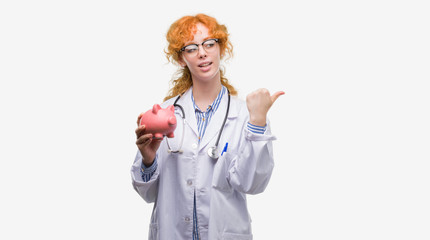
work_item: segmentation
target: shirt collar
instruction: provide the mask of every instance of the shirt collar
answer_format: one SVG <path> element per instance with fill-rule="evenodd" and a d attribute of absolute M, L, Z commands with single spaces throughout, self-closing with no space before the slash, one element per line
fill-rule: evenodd
<path fill-rule="evenodd" d="M 222 88 L 219 93 L 217 97 L 211 105 L 210 104 L 206 110 L 207 111 L 211 111 L 216 112 L 220 104 L 221 100 L 223 96 L 226 91 L 226 87 L 222 85 Z M 193 103 L 193 106 L 196 112 L 198 112 L 196 111 L 202 112 L 196 104 L 193 96 L 192 89 L 191 90 L 191 99 Z"/>

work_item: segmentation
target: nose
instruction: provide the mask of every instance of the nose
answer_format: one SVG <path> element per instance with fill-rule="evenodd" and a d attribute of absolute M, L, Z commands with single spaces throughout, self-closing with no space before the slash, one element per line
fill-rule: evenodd
<path fill-rule="evenodd" d="M 200 45 L 199 48 L 198 55 L 199 53 L 199 58 L 203 58 L 207 56 L 207 53 L 203 46 Z"/>

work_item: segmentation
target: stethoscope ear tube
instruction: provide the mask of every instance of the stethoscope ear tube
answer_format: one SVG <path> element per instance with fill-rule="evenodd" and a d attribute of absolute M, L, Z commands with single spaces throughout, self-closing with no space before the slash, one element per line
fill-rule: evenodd
<path fill-rule="evenodd" d="M 183 124 L 182 131 L 182 136 L 180 144 L 178 150 L 172 150 L 169 144 L 168 138 L 166 136 L 166 142 L 168 146 L 168 153 L 183 153 L 182 147 L 184 139 L 185 123 L 186 125 L 185 113 L 183 108 L 181 105 L 177 104 L 177 102 L 180 98 L 181 96 L 179 95 L 177 99 L 175 101 L 173 105 L 175 107 L 179 107 L 182 113 Z"/>
<path fill-rule="evenodd" d="M 182 134 L 182 136 L 180 144 L 178 150 L 172 150 L 169 143 L 167 136 L 166 138 L 166 142 L 168 146 L 168 153 L 183 153 L 182 147 L 183 143 L 184 137 L 185 134 Z M 185 120 L 184 118 L 183 125 L 183 132 L 185 129 Z"/>

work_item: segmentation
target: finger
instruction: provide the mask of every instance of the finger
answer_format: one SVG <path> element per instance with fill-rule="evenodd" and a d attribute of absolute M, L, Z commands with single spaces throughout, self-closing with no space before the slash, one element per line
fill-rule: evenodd
<path fill-rule="evenodd" d="M 274 93 L 271 97 L 272 104 L 276 101 L 278 97 L 285 94 L 285 92 L 281 91 L 277 91 L 279 92 Z"/>
<path fill-rule="evenodd" d="M 149 145 L 152 141 L 152 134 L 146 134 L 141 136 L 136 140 L 136 144 L 139 145 L 145 146 Z"/>
<path fill-rule="evenodd" d="M 142 145 L 148 142 L 151 138 L 148 137 L 144 135 L 142 136 L 138 138 L 137 137 L 136 144 L 138 145 Z"/>
<path fill-rule="evenodd" d="M 144 113 L 140 113 L 137 119 L 137 124 L 139 127 L 140 123 L 140 120 Z"/>
<path fill-rule="evenodd" d="M 138 138 L 145 133 L 146 127 L 145 125 L 141 125 L 140 127 L 139 125 L 137 129 L 136 127 L 135 134 L 136 132 L 136 137 Z"/>

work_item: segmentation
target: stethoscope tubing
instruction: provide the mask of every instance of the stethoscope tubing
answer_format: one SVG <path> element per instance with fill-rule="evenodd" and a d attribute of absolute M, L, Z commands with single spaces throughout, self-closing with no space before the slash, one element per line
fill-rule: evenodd
<path fill-rule="evenodd" d="M 215 145 L 209 148 L 208 154 L 211 158 L 216 159 L 219 157 L 217 150 L 220 139 L 221 136 L 225 126 L 226 121 L 228 117 L 230 106 L 230 101 L 231 95 L 230 97 L 230 92 L 227 88 L 228 94 L 228 103 L 226 113 L 216 141 Z M 178 101 L 181 97 L 181 95 L 179 95 L 176 99 L 173 104 L 174 107 L 178 107 L 180 109 L 182 113 L 183 123 L 183 130 L 181 143 L 179 149 L 180 150 L 172 150 L 169 144 L 167 140 L 168 149 L 168 153 L 182 153 L 182 150 L 181 150 L 184 138 L 184 129 L 186 121 L 185 112 L 183 108 L 180 104 L 177 103 Z"/>
<path fill-rule="evenodd" d="M 227 88 L 228 94 L 228 103 L 227 107 L 226 114 L 223 121 L 222 126 L 218 135 L 217 140 L 215 146 L 215 148 L 217 148 L 220 140 L 221 135 L 224 129 L 226 121 L 228 117 L 230 105 L 230 93 L 228 89 Z"/>

